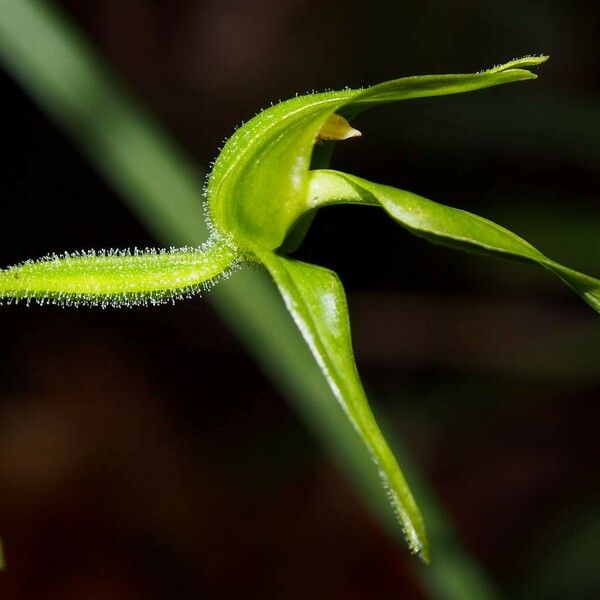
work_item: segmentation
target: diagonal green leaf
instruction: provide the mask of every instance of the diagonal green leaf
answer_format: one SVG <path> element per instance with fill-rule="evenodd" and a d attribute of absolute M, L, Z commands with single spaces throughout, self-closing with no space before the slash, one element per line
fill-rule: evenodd
<path fill-rule="evenodd" d="M 245 240 L 251 248 L 257 243 L 268 250 L 279 248 L 284 241 L 292 223 L 301 215 L 308 186 L 308 174 L 314 145 L 321 129 L 333 113 L 338 112 L 349 118 L 370 107 L 402 100 L 461 93 L 503 84 L 535 78 L 534 74 L 523 68 L 542 64 L 548 57 L 539 56 L 516 60 L 489 70 L 471 74 L 418 76 L 401 78 L 360 90 L 343 90 L 302 96 L 280 103 L 261 112 L 242 127 L 228 140 L 216 161 L 208 182 L 207 192 L 211 216 L 217 228 L 243 245 Z"/>
<path fill-rule="evenodd" d="M 261 258 L 275 280 L 286 304 L 304 338 L 336 397 L 354 428 L 366 446 L 379 469 L 380 475 L 393 506 L 401 523 L 410 548 L 427 563 L 429 559 L 428 545 L 422 517 L 399 467 L 373 416 L 355 366 L 350 335 L 348 311 L 343 287 L 335 274 L 327 269 L 290 259 L 271 253 L 265 253 Z"/>
<path fill-rule="evenodd" d="M 486 219 L 462 210 L 442 205 L 412 193 L 387 186 L 373 183 L 355 176 L 328 170 L 312 171 L 306 211 L 329 204 L 352 203 L 380 206 L 411 233 L 435 243 L 466 250 L 475 251 L 536 264 L 549 270 L 565 282 L 595 310 L 600 313 L 600 280 L 578 272 L 562 265 L 548 258 L 516 234 Z"/>

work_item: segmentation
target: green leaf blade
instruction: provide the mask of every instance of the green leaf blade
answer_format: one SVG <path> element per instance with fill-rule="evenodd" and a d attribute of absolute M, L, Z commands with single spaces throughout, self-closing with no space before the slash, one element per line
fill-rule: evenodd
<path fill-rule="evenodd" d="M 379 470 L 381 478 L 403 529 L 410 549 L 425 561 L 429 562 L 429 551 L 423 519 L 402 473 L 373 416 L 357 372 L 353 355 L 347 306 L 343 287 L 334 273 L 324 268 L 285 258 L 272 253 L 267 253 L 260 257 L 273 277 L 288 308 L 333 392 L 349 420 L 367 448 Z"/>
<path fill-rule="evenodd" d="M 587 302 L 596 312 L 600 312 L 600 280 L 578 272 L 548 258 L 527 242 L 512 232 L 486 219 L 462 210 L 443 205 L 406 191 L 368 181 L 355 176 L 328 170 L 312 172 L 306 211 L 313 210 L 319 206 L 343 203 L 362 204 L 381 207 L 401 225 L 410 232 L 431 242 L 464 250 L 481 252 L 515 260 L 524 261 L 542 266 L 559 277 Z"/>

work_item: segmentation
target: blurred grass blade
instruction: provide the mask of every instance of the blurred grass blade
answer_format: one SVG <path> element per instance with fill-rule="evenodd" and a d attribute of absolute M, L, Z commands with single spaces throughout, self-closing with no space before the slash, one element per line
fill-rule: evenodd
<path fill-rule="evenodd" d="M 406 539 L 411 551 L 419 555 L 425 562 L 429 563 L 429 551 L 422 517 L 400 469 L 373 416 L 356 369 L 352 348 L 348 312 L 344 290 L 336 274 L 324 268 L 268 253 L 261 257 L 277 284 L 288 308 L 351 423 L 373 457 L 393 506 L 402 525 Z"/>
<path fill-rule="evenodd" d="M 406 191 L 375 183 L 350 175 L 327 170 L 312 172 L 308 211 L 327 204 L 352 203 L 380 206 L 411 233 L 435 243 L 465 250 L 469 250 L 532 263 L 542 266 L 559 277 L 587 302 L 596 312 L 600 312 L 600 280 L 578 272 L 549 259 L 524 240 L 510 231 L 488 220 L 473 214 L 437 203 Z"/>
<path fill-rule="evenodd" d="M 197 169 L 169 138 L 152 118 L 124 92 L 102 62 L 92 53 L 87 51 L 84 39 L 63 20 L 50 4 L 37 0 L 2 0 L 0 7 L 0 53 L 3 65 L 53 118 L 61 125 L 85 152 L 96 167 L 127 200 L 132 209 L 144 215 L 154 234 L 165 237 L 176 244 L 195 245 L 204 241 L 208 235 L 198 196 L 201 188 Z"/>
<path fill-rule="evenodd" d="M 3 0 L 0 12 L 0 58 L 4 66 L 38 103 L 71 137 L 136 214 L 163 243 L 196 245 L 206 238 L 203 214 L 198 202 L 201 178 L 195 167 L 148 114 L 122 90 L 83 38 L 58 10 L 39 0 Z M 363 497 L 381 524 L 394 536 L 399 533 L 367 452 L 356 441 L 356 437 L 271 282 L 259 272 L 242 269 L 220 285 L 208 298 L 251 350 L 255 359 L 285 393 L 292 406 L 318 437 L 322 445 L 355 484 L 356 492 Z M 423 581 L 426 587 L 444 566 L 453 563 L 453 579 L 461 582 L 460 589 L 470 589 L 478 600 L 494 597 L 479 567 L 467 558 L 456 541 L 451 554 L 437 556 Z M 438 520 L 446 521 L 443 513 L 433 514 L 433 507 L 426 514 L 433 526 Z M 435 597 L 460 600 L 461 596 L 432 590 Z"/>

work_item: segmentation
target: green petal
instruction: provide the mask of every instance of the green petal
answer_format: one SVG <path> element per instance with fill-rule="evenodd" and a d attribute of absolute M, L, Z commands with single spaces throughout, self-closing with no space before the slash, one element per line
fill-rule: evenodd
<path fill-rule="evenodd" d="M 312 171 L 306 211 L 310 211 L 320 206 L 344 203 L 364 204 L 379 206 L 410 232 L 431 242 L 461 249 L 480 252 L 537 264 L 552 272 L 565 282 L 595 310 L 600 313 L 600 280 L 578 272 L 549 259 L 523 239 L 510 231 L 486 219 L 462 210 L 445 206 L 406 191 L 370 182 L 355 176 L 328 170 Z"/>
<path fill-rule="evenodd" d="M 286 305 L 346 415 L 369 451 L 378 468 L 383 482 L 404 531 L 409 547 L 425 561 L 429 561 L 427 540 L 422 517 L 401 471 L 376 422 L 370 408 L 356 369 L 352 348 L 347 304 L 343 288 L 336 274 L 324 268 L 285 258 L 272 253 L 266 253 L 260 257 L 277 283 Z"/>

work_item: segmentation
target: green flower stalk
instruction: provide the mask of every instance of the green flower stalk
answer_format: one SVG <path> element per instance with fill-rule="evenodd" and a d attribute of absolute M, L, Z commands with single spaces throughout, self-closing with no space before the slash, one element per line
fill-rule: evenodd
<path fill-rule="evenodd" d="M 221 277 L 225 276 L 239 264 L 238 252 L 222 239 L 209 241 L 197 248 L 142 249 L 76 252 L 62 255 L 51 255 L 36 261 L 29 261 L 0 271 L 0 295 L 8 302 L 21 300 L 72 306 L 85 304 L 122 307 L 143 304 L 158 304 L 177 299 L 188 298 L 203 290 L 209 289 Z"/>
<path fill-rule="evenodd" d="M 333 143 L 361 135 L 349 123 L 366 109 L 390 102 L 466 92 L 537 77 L 528 69 L 544 63 L 546 56 L 529 56 L 474 74 L 405 77 L 360 90 L 349 89 L 296 97 L 264 110 L 235 132 L 218 156 L 206 185 L 206 214 L 212 236 L 202 247 L 161 250 L 83 252 L 31 261 L 0 271 L 0 298 L 8 303 L 18 301 L 77 305 L 124 306 L 159 303 L 193 295 L 206 289 L 244 262 L 259 263 L 271 274 L 288 309 L 340 405 L 372 457 L 406 537 L 410 549 L 428 563 L 429 555 L 425 527 L 419 510 L 402 473 L 373 416 L 355 365 L 345 293 L 337 276 L 330 270 L 290 258 L 289 254 L 301 244 L 318 208 L 333 204 L 357 204 L 381 208 L 409 232 L 433 243 L 537 264 L 559 277 L 596 311 L 600 313 L 600 281 L 552 261 L 521 238 L 486 219 L 455 208 L 447 207 L 408 192 L 328 169 Z"/>

